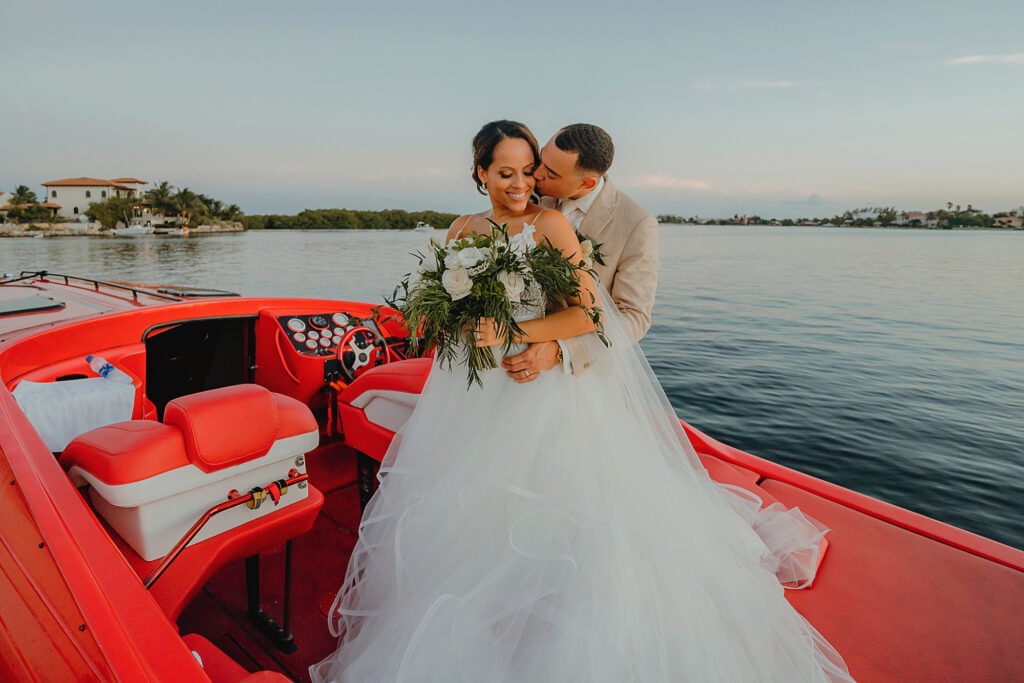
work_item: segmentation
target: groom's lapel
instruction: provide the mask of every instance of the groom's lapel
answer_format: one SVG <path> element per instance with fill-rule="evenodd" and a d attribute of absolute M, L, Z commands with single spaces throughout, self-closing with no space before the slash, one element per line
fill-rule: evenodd
<path fill-rule="evenodd" d="M 611 225 L 614 217 L 615 207 L 617 200 L 617 192 L 606 175 L 604 185 L 585 217 L 580 227 L 579 232 L 597 242 L 604 242 L 603 237 Z"/>

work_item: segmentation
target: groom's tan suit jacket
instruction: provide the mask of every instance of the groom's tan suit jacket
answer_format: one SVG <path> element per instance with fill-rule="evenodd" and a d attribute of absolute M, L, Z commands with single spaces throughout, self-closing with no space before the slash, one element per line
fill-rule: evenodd
<path fill-rule="evenodd" d="M 639 341 L 649 330 L 657 283 L 658 259 L 658 224 L 656 218 L 636 201 L 618 190 L 606 175 L 603 186 L 577 230 L 584 236 L 600 244 L 605 265 L 594 264 L 594 270 L 622 315 L 627 329 L 634 339 Z M 567 349 L 574 374 L 579 374 L 592 364 L 601 347 L 594 345 L 592 335 L 561 340 Z"/>

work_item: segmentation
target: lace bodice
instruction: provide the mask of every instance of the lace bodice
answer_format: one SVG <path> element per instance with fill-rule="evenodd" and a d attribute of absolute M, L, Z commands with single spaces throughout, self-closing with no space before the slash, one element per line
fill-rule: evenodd
<path fill-rule="evenodd" d="M 512 302 L 512 311 L 514 319 L 518 322 L 543 317 L 546 307 L 543 292 L 537 283 L 530 281 L 520 296 L 520 302 Z M 537 247 L 535 236 L 536 227 L 535 223 L 524 223 L 521 231 L 509 237 L 509 245 L 512 250 L 521 254 Z M 462 235 L 461 228 L 451 240 L 459 239 Z"/>
<path fill-rule="evenodd" d="M 514 318 L 517 322 L 542 317 L 545 311 L 546 305 L 542 289 L 532 280 L 521 295 L 519 303 L 512 302 L 512 310 Z M 525 223 L 521 232 L 509 237 L 509 243 L 512 250 L 518 253 L 523 253 L 537 247 L 534 235 L 537 227 L 531 223 Z"/>

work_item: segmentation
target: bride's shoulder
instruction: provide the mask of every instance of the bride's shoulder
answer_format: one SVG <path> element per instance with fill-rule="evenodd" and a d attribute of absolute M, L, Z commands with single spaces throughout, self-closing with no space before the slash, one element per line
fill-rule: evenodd
<path fill-rule="evenodd" d="M 553 239 L 560 238 L 564 239 L 569 238 L 575 239 L 575 232 L 568 220 L 561 212 L 555 209 L 546 208 L 541 210 L 534 219 L 533 222 L 539 234 Z"/>
<path fill-rule="evenodd" d="M 480 222 L 484 221 L 486 212 L 472 214 L 467 214 L 460 216 L 453 221 L 450 226 L 446 238 L 446 242 L 456 239 L 469 233 L 475 231 L 474 225 Z"/>

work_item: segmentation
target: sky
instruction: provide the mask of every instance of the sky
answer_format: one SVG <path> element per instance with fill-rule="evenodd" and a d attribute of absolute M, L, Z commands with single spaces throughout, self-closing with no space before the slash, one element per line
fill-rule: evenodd
<path fill-rule="evenodd" d="M 25 184 L 41 195 L 43 182 L 68 177 L 134 177 L 186 188 L 240 206 L 247 214 L 293 214 L 307 208 L 434 210 L 461 213 L 485 208 L 471 181 L 471 138 L 485 122 L 506 118 L 526 122 L 542 144 L 565 123 L 590 122 L 606 128 L 617 144 L 612 181 L 657 214 L 700 216 L 824 217 L 865 206 L 928 211 L 954 203 L 994 213 L 1024 206 L 1024 2 L 1017 0 L 706 1 L 470 2 L 187 0 L 160 2 L 6 0 L 0 19 L 0 191 Z"/>

